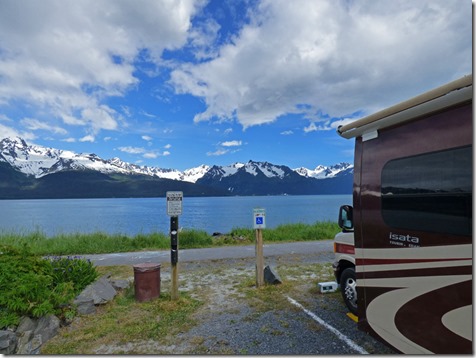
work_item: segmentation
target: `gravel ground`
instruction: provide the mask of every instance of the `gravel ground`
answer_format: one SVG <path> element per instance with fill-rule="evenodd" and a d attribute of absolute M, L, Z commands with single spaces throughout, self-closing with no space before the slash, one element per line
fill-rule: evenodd
<path fill-rule="evenodd" d="M 318 258 L 314 255 L 290 255 L 273 257 L 265 260 L 265 264 L 271 266 L 281 277 L 283 281 L 291 280 L 297 284 L 293 292 L 277 293 L 276 306 L 270 306 L 249 297 L 247 290 L 257 290 L 253 287 L 243 288 L 243 282 L 253 282 L 255 275 L 254 260 L 249 258 L 190 262 L 181 263 L 179 267 L 179 291 L 188 291 L 205 303 L 195 314 L 198 324 L 186 332 L 182 332 L 163 344 L 150 340 L 130 343 L 119 346 L 103 346 L 96 349 L 96 354 L 108 354 L 132 352 L 142 354 L 215 354 L 274 355 L 359 354 L 366 352 L 373 354 L 394 354 L 397 353 L 357 329 L 356 323 L 346 316 L 347 312 L 340 296 L 340 292 L 324 294 L 320 294 L 317 289 L 317 282 L 333 281 L 330 265 L 333 259 L 333 253 L 323 252 Z M 161 276 L 161 290 L 170 290 L 170 270 L 162 269 Z M 317 322 L 307 314 L 303 309 L 292 304 L 287 297 L 296 302 L 323 321 Z M 326 263 L 323 272 L 314 272 L 316 262 Z M 325 325 L 330 325 L 346 337 L 341 339 Z"/>

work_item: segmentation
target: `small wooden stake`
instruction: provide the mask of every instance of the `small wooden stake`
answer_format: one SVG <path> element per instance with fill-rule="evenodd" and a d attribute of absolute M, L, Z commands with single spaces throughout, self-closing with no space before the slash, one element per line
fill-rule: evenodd
<path fill-rule="evenodd" d="M 264 265 L 263 250 L 263 246 L 262 229 L 256 229 L 256 244 L 255 248 L 256 258 L 256 286 L 261 288 L 264 284 Z"/>

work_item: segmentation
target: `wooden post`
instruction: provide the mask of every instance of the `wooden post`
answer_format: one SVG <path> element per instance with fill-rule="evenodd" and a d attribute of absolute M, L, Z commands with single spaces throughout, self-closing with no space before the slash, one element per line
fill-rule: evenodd
<path fill-rule="evenodd" d="M 178 293 L 178 226 L 178 216 L 171 216 L 170 221 L 171 250 L 171 266 L 172 270 L 171 281 L 171 300 L 177 300 L 179 296 Z"/>
<path fill-rule="evenodd" d="M 255 247 L 256 259 L 256 286 L 261 288 L 264 284 L 264 265 L 263 248 L 263 244 L 262 229 L 256 229 L 256 243 Z"/>

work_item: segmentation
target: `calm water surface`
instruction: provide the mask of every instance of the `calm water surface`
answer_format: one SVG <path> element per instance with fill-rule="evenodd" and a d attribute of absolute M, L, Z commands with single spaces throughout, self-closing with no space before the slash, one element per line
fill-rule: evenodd
<path fill-rule="evenodd" d="M 140 233 L 161 232 L 165 233 L 169 232 L 170 219 L 167 215 L 165 198 L 114 198 L 104 199 L 0 200 L 0 232 L 26 233 L 38 230 L 49 236 L 59 234 L 100 232 L 125 234 L 131 236 Z M 273 228 L 281 224 L 301 222 L 311 224 L 317 221 L 336 220 L 340 205 L 352 203 L 352 195 L 317 195 L 313 196 L 264 196 L 242 197 L 183 197 L 183 213 L 179 218 L 179 226 L 186 229 L 204 230 L 209 233 L 217 232 L 226 233 L 237 227 L 253 227 L 253 208 L 264 208 L 266 212 L 266 228 Z"/>

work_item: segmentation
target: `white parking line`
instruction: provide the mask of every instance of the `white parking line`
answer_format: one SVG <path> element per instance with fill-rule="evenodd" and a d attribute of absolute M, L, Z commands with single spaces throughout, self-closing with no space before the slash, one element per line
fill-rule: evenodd
<path fill-rule="evenodd" d="M 308 315 L 317 322 L 322 325 L 336 335 L 339 339 L 343 341 L 350 347 L 358 352 L 362 354 L 369 354 L 367 351 L 358 345 L 353 341 L 335 328 L 327 323 L 319 317 L 312 312 L 308 310 L 295 300 L 288 296 L 286 296 L 289 302 L 295 306 L 301 309 Z"/>

